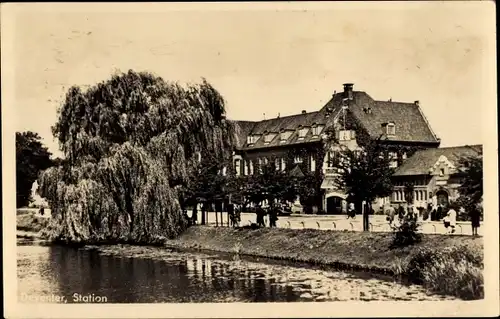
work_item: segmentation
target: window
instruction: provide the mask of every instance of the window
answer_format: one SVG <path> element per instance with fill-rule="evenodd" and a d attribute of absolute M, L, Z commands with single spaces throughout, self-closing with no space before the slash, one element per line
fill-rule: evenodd
<path fill-rule="evenodd" d="M 248 165 L 249 165 L 248 161 L 244 160 L 244 166 L 243 164 L 244 168 L 244 174 L 245 176 L 248 175 L 249 169 Z"/>
<path fill-rule="evenodd" d="M 317 125 L 312 128 L 312 132 L 313 136 L 319 136 L 323 129 L 323 126 L 321 125 Z"/>
<path fill-rule="evenodd" d="M 282 158 L 281 161 L 281 169 L 283 172 L 286 168 L 286 163 L 284 158 Z"/>
<path fill-rule="evenodd" d="M 340 130 L 339 133 L 339 140 L 342 141 L 347 141 L 353 139 L 354 139 L 354 131 L 350 130 Z"/>
<path fill-rule="evenodd" d="M 200 152 L 196 152 L 196 158 L 198 162 L 201 162 L 201 153 Z"/>
<path fill-rule="evenodd" d="M 395 134 L 395 124 L 393 123 L 388 123 L 386 127 L 386 134 L 390 136 L 394 136 Z"/>
<path fill-rule="evenodd" d="M 282 143 L 287 141 L 290 136 L 292 132 L 290 131 L 284 131 L 280 133 L 280 142 L 282 142 Z"/>
<path fill-rule="evenodd" d="M 389 159 L 391 160 L 389 166 L 392 168 L 396 168 L 398 166 L 397 159 L 397 153 L 393 152 L 389 152 Z"/>
<path fill-rule="evenodd" d="M 222 170 L 222 175 L 225 176 L 226 176 L 227 172 L 227 168 L 225 165 Z"/>
<path fill-rule="evenodd" d="M 296 164 L 301 163 L 303 162 L 302 158 L 300 156 L 296 156 L 294 159 L 294 163 Z"/>
<path fill-rule="evenodd" d="M 249 169 L 250 175 L 253 175 L 254 173 L 253 161 L 251 159 L 249 162 Z"/>
<path fill-rule="evenodd" d="M 251 136 L 247 136 L 247 144 L 251 145 L 252 144 L 256 143 L 258 140 L 260 136 L 258 135 L 249 135 Z"/>
<path fill-rule="evenodd" d="M 275 138 L 276 134 L 274 133 L 269 133 L 265 135 L 264 140 L 265 143 L 269 143 Z"/>
<path fill-rule="evenodd" d="M 336 162 L 338 159 L 338 155 L 336 151 L 331 151 L 327 153 L 327 166 L 328 168 L 332 168 L 336 166 Z"/>
<path fill-rule="evenodd" d="M 280 170 L 280 161 L 277 157 L 275 160 L 275 168 L 277 171 Z"/>
<path fill-rule="evenodd" d="M 236 176 L 239 176 L 241 172 L 241 166 L 240 168 L 241 163 L 239 159 L 235 160 L 235 172 Z"/>
<path fill-rule="evenodd" d="M 308 131 L 308 128 L 300 128 L 299 126 L 299 133 L 298 131 L 299 137 L 299 139 L 303 139 L 306 135 Z"/>
<path fill-rule="evenodd" d="M 440 171 L 439 176 L 444 176 L 445 172 L 444 168 L 441 168 Z"/>
<path fill-rule="evenodd" d="M 311 170 L 311 172 L 315 172 L 316 170 L 316 162 L 314 157 L 312 155 L 310 158 Z"/>

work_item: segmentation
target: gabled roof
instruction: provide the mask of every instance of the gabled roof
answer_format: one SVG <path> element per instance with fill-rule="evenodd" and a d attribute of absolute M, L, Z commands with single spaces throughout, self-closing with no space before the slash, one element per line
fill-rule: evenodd
<path fill-rule="evenodd" d="M 371 98 L 367 93 L 360 91 L 353 91 L 353 100 L 349 102 L 349 109 L 352 113 L 361 123 L 373 139 L 379 138 L 384 133 L 383 124 L 394 122 L 396 126 L 396 134 L 391 137 L 385 137 L 389 140 L 404 142 L 422 142 L 439 144 L 439 140 L 434 134 L 420 108 L 416 103 L 407 103 L 388 101 L 377 101 Z M 344 96 L 343 92 L 334 95 L 329 105 L 335 105 L 342 102 Z M 370 108 L 370 113 L 364 110 Z"/>
<path fill-rule="evenodd" d="M 433 132 L 418 104 L 387 101 L 377 101 L 371 98 L 367 93 L 360 91 L 353 91 L 353 99 L 349 103 L 349 108 L 354 116 L 361 122 L 372 138 L 377 139 L 384 132 L 382 127 L 384 123 L 394 122 L 396 134 L 391 137 L 385 137 L 389 140 L 401 142 L 429 143 L 437 147 L 440 142 Z M 345 92 L 335 93 L 332 97 L 320 111 L 281 117 L 256 122 L 242 121 L 235 121 L 240 129 L 237 134 L 238 149 L 251 150 L 272 147 L 317 142 L 321 141 L 321 137 L 312 135 L 311 129 L 303 139 L 298 138 L 297 129 L 301 126 L 310 127 L 314 124 L 328 126 L 332 124 L 335 117 L 342 108 L 342 102 L 345 97 Z M 280 134 L 277 134 L 271 142 L 265 144 L 263 136 L 256 143 L 247 146 L 246 136 L 251 135 L 262 135 L 266 133 L 278 133 L 283 130 L 292 130 L 293 132 L 285 143 L 280 140 Z M 371 112 L 365 112 L 365 108 L 370 108 Z"/>
<path fill-rule="evenodd" d="M 262 135 L 262 137 L 255 143 L 250 146 L 246 143 L 246 137 L 241 141 L 240 148 L 245 149 L 256 149 L 279 146 L 315 142 L 321 141 L 320 136 L 313 136 L 311 128 L 309 129 L 305 137 L 299 140 L 297 129 L 302 126 L 310 128 L 314 125 L 325 125 L 327 120 L 326 116 L 319 111 L 294 115 L 270 119 L 257 122 L 252 122 L 253 126 L 247 123 L 242 125 L 247 129 L 247 135 Z M 292 131 L 288 139 L 284 142 L 281 141 L 280 132 L 284 130 L 288 130 Z M 267 133 L 277 133 L 273 140 L 265 144 L 263 135 Z"/>
<path fill-rule="evenodd" d="M 409 158 L 405 160 L 401 166 L 397 168 L 397 169 L 393 176 L 423 175 L 428 175 L 430 169 L 438 160 L 441 156 L 445 156 L 453 165 L 458 166 L 460 158 L 471 156 L 478 156 L 482 151 L 482 145 L 474 145 L 470 146 L 466 145 L 467 146 L 460 146 L 440 148 L 434 148 L 418 151 Z"/>

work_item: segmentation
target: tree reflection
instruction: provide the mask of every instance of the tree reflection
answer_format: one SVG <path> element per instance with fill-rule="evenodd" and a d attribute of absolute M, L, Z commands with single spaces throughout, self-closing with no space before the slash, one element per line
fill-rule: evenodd
<path fill-rule="evenodd" d="M 57 282 L 60 292 L 68 297 L 68 301 L 72 302 L 71 296 L 75 293 L 86 295 L 91 294 L 108 297 L 108 302 L 119 303 L 184 302 L 221 302 L 229 300 L 234 301 L 262 302 L 277 301 L 293 301 L 299 298 L 298 293 L 294 292 L 292 288 L 276 284 L 274 279 L 268 277 L 268 269 L 248 271 L 244 265 L 231 261 L 215 260 L 190 254 L 186 257 L 175 259 L 157 260 L 140 257 L 123 257 L 103 255 L 96 251 L 54 246 L 49 248 L 49 272 L 53 281 Z"/>

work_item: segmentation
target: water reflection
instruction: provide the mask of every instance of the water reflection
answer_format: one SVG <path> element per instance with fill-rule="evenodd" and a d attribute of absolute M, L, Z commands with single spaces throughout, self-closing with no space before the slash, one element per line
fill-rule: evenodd
<path fill-rule="evenodd" d="M 268 302 L 336 300 L 436 300 L 450 297 L 428 295 L 420 286 L 408 286 L 378 278 L 363 278 L 350 273 L 295 267 L 281 263 L 263 262 L 255 259 L 237 258 L 209 254 L 170 251 L 163 248 L 134 247 L 130 246 L 102 247 L 98 249 L 79 249 L 57 246 L 21 245 L 18 249 L 18 295 L 22 301 L 27 301 L 25 296 L 30 296 L 32 301 L 38 297 L 50 294 L 66 296 L 67 302 L 74 302 L 74 294 L 85 296 L 105 296 L 108 302 L 117 303 L 194 302 Z"/>

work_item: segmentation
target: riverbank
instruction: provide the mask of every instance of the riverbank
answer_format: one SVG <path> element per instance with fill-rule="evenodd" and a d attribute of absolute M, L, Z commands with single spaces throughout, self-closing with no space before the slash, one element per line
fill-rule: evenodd
<path fill-rule="evenodd" d="M 166 246 L 173 248 L 207 250 L 261 257 L 334 266 L 339 269 L 350 269 L 384 273 L 408 277 L 412 281 L 423 285 L 433 291 L 452 295 L 465 299 L 483 299 L 483 239 L 469 236 L 457 236 L 424 234 L 421 243 L 407 247 L 390 249 L 392 234 L 386 233 L 327 231 L 308 229 L 235 229 L 224 227 L 208 227 L 198 226 L 190 228 L 175 240 L 166 240 Z"/>
<path fill-rule="evenodd" d="M 384 273 L 392 275 L 408 277 L 412 281 L 423 285 L 430 290 L 467 299 L 483 299 L 483 237 L 423 234 L 422 242 L 412 246 L 390 249 L 392 233 L 357 232 L 303 229 L 265 228 L 256 230 L 221 227 L 195 226 L 190 228 L 176 239 L 166 240 L 164 244 L 169 248 L 206 250 L 252 256 L 332 266 L 338 269 L 350 269 Z M 17 216 L 17 224 L 18 236 L 39 236 L 39 231 L 48 223 L 48 219 L 27 214 Z"/>
<path fill-rule="evenodd" d="M 25 212 L 18 210 L 17 215 L 16 228 L 16 232 L 17 238 L 34 239 L 41 238 L 40 231 L 48 225 L 49 219 L 41 216 L 37 216 L 32 212 Z"/>

